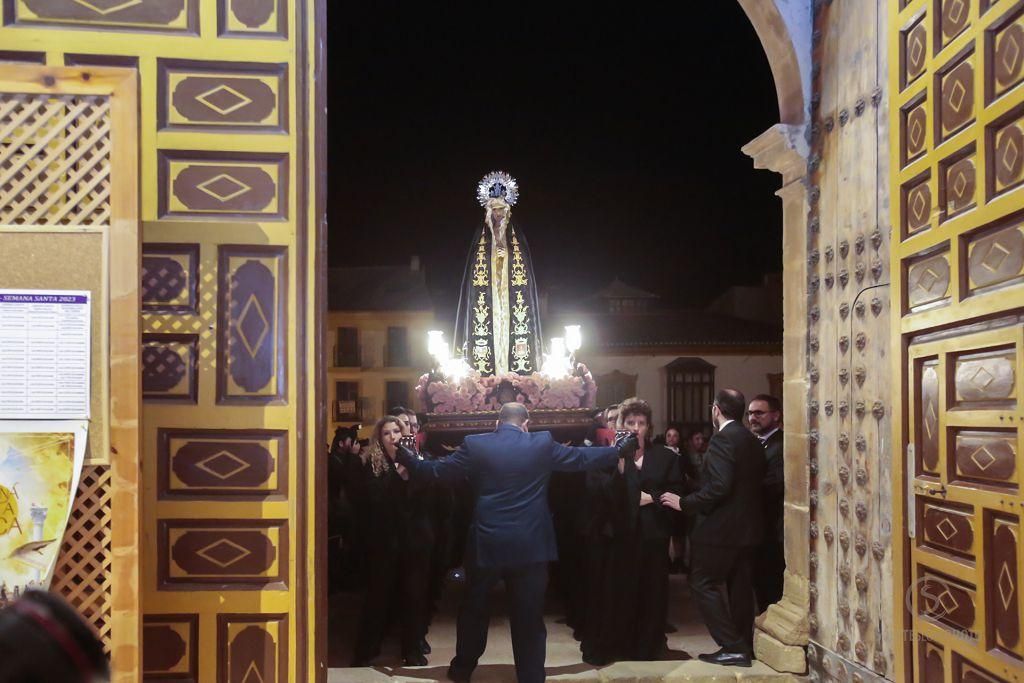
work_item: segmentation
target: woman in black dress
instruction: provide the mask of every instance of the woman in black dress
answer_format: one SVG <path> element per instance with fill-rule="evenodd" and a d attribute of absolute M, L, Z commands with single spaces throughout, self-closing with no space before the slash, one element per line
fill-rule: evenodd
<path fill-rule="evenodd" d="M 641 446 L 633 458 L 626 458 L 602 477 L 593 477 L 588 481 L 589 497 L 609 514 L 609 521 L 602 533 L 610 551 L 604 555 L 603 567 L 592 567 L 603 575 L 596 579 L 600 587 L 593 592 L 582 647 L 585 661 L 597 665 L 619 660 L 657 660 L 668 650 L 664 632 L 668 599 L 669 539 L 673 530 L 673 512 L 658 504 L 662 492 L 681 493 L 684 484 L 677 455 L 664 446 L 654 445 L 651 440 L 651 407 L 644 401 L 632 398 L 620 406 L 619 428 L 637 433 Z"/>
<path fill-rule="evenodd" d="M 366 588 L 353 666 L 365 666 L 378 655 L 389 624 L 389 615 L 394 614 L 401 627 L 401 646 L 405 666 L 420 666 L 428 664 L 422 649 L 427 626 L 430 561 L 434 540 L 429 484 L 410 480 L 408 471 L 395 461 L 395 453 L 402 435 L 402 426 L 397 417 L 387 416 L 376 423 L 362 470 L 363 480 L 360 515 L 364 529 L 363 541 L 367 554 Z"/>

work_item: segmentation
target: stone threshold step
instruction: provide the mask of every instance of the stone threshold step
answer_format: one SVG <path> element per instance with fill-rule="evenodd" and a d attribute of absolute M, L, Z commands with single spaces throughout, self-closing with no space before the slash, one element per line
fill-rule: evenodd
<path fill-rule="evenodd" d="M 739 681 L 752 683 L 769 682 L 793 682 L 805 680 L 802 676 L 776 672 L 763 663 L 755 661 L 751 668 L 724 667 L 694 660 L 658 662 L 620 662 L 598 669 L 582 664 L 548 667 L 548 681 L 579 683 L 614 683 L 619 681 L 633 683 L 733 683 Z M 381 683 L 385 681 L 396 681 L 404 683 L 446 683 L 446 666 L 430 666 L 415 668 L 390 667 L 329 669 L 328 683 Z M 472 678 L 472 683 L 516 683 L 514 668 L 511 664 L 479 665 Z"/>

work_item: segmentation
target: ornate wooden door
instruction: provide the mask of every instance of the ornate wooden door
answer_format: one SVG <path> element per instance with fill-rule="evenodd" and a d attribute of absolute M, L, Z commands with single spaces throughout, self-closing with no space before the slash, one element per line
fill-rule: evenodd
<path fill-rule="evenodd" d="M 4 0 L 0 28 L 0 61 L 80 66 L 111 65 L 137 69 L 139 76 L 139 180 L 143 245 L 141 259 L 142 509 L 142 569 L 136 590 L 143 596 L 143 679 L 187 681 L 311 681 L 317 678 L 311 626 L 318 614 L 312 587 L 319 578 L 313 558 L 314 477 L 308 464 L 317 449 L 318 420 L 313 410 L 317 380 L 315 279 L 317 210 L 313 207 L 313 0 Z"/>
<path fill-rule="evenodd" d="M 899 379 L 894 454 L 904 465 L 893 467 L 896 519 L 906 533 L 904 544 L 894 543 L 897 575 L 894 610 L 904 632 L 902 658 L 897 648 L 897 679 L 924 681 L 1024 681 L 1021 578 L 1024 573 L 1024 540 L 1021 529 L 1024 428 L 1024 185 L 1024 4 L 1007 0 L 891 0 L 890 53 L 892 254 L 894 281 L 894 370 Z"/>

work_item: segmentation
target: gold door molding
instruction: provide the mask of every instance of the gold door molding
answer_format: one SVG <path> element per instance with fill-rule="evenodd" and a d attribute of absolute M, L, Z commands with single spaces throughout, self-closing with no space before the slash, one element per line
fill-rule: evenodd
<path fill-rule="evenodd" d="M 891 0 L 889 51 L 893 305 L 893 370 L 898 381 L 894 405 L 894 538 L 905 538 L 894 546 L 894 619 L 903 644 L 896 647 L 896 679 L 917 681 L 1018 680 L 1024 665 L 1024 600 L 1019 587 L 1024 568 L 1021 533 L 1024 407 L 1021 385 L 1024 360 L 1024 3 L 1002 0 Z"/>
<path fill-rule="evenodd" d="M 321 675 L 316 656 L 321 614 L 313 594 L 322 578 L 315 562 L 316 481 L 313 462 L 323 438 L 316 408 L 319 400 L 318 279 L 323 257 L 321 179 L 314 166 L 320 130 L 314 72 L 322 55 L 315 33 L 323 30 L 323 0 L 4 0 L 0 28 L 0 62 L 76 67 L 119 66 L 138 73 L 139 200 L 143 227 L 137 314 L 141 320 L 142 560 L 138 584 L 142 613 L 142 680 L 237 681 L 312 681 Z"/>

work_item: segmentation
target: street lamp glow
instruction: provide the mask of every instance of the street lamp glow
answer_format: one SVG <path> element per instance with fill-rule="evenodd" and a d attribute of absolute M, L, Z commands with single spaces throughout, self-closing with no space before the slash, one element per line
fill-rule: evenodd
<path fill-rule="evenodd" d="M 444 370 L 445 374 L 451 379 L 458 383 L 468 376 L 471 370 L 470 367 L 464 358 L 451 358 L 445 363 Z"/>
<path fill-rule="evenodd" d="M 581 326 L 579 325 L 567 325 L 565 328 L 565 345 L 570 353 L 574 353 L 580 349 L 582 345 Z"/>
<path fill-rule="evenodd" d="M 428 353 L 433 357 L 437 359 L 441 350 L 441 346 L 444 342 L 443 337 L 443 331 L 439 330 L 431 330 L 427 332 L 427 345 Z"/>
<path fill-rule="evenodd" d="M 553 337 L 551 340 L 551 356 L 557 359 L 566 356 L 566 347 L 565 338 L 561 337 Z"/>

